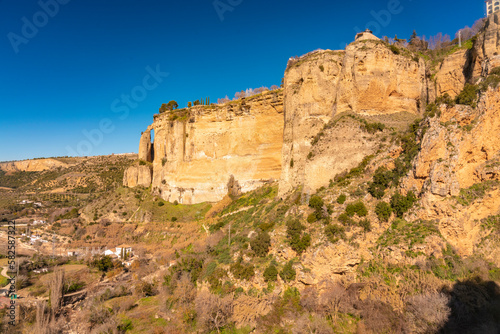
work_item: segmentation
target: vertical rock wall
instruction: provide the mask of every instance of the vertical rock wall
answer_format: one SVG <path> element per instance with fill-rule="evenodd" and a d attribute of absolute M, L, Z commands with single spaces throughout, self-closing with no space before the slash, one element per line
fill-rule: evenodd
<path fill-rule="evenodd" d="M 359 123 L 348 121 L 337 124 L 335 128 L 325 128 L 326 124 L 342 113 L 348 113 L 367 116 L 392 114 L 402 112 L 417 114 L 421 113 L 427 101 L 427 87 L 424 62 L 405 55 L 395 55 L 385 44 L 378 40 L 357 40 L 349 45 L 345 51 L 322 51 L 305 56 L 289 66 L 285 74 L 285 122 L 283 152 L 283 165 L 279 191 L 281 196 L 300 185 L 313 192 L 321 186 L 327 186 L 330 180 L 344 170 L 357 166 L 365 156 L 372 154 L 376 151 L 376 146 L 360 128 Z M 313 138 L 321 132 L 323 134 L 313 146 Z"/>
<path fill-rule="evenodd" d="M 199 106 L 190 108 L 190 116 L 175 120 L 167 113 L 158 116 L 150 129 L 155 131 L 152 187 L 154 193 L 171 202 L 176 201 L 187 204 L 220 201 L 228 192 L 228 184 L 237 184 L 243 193 L 257 188 L 271 179 L 278 180 L 281 172 L 281 151 L 283 139 L 283 96 L 281 91 L 275 91 L 218 106 Z"/>

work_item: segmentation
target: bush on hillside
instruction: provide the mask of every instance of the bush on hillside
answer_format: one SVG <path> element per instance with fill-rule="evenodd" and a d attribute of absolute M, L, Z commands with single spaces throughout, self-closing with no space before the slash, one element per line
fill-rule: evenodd
<path fill-rule="evenodd" d="M 391 198 L 390 202 L 392 210 L 393 210 L 397 217 L 402 218 L 404 214 L 405 213 L 410 209 L 417 200 L 417 199 L 413 192 L 409 191 L 406 197 L 398 193 L 394 194 Z"/>
<path fill-rule="evenodd" d="M 345 211 L 346 213 L 349 217 L 353 217 L 355 214 L 359 217 L 365 217 L 368 213 L 368 211 L 366 207 L 362 201 L 352 203 L 348 204 Z"/>
<path fill-rule="evenodd" d="M 467 83 L 464 88 L 456 98 L 456 100 L 455 100 L 457 104 L 469 105 L 475 108 L 476 104 L 478 90 L 478 86 L 474 85 Z"/>
<path fill-rule="evenodd" d="M 376 205 L 375 212 L 376 213 L 379 220 L 382 221 L 387 222 L 391 216 L 392 210 L 391 206 L 387 203 L 382 201 Z"/>
<path fill-rule="evenodd" d="M 291 259 L 283 268 L 279 273 L 280 276 L 285 282 L 289 282 L 295 279 L 296 275 L 296 272 L 294 268 L 293 267 L 293 262 Z"/>
<path fill-rule="evenodd" d="M 298 253 L 299 255 L 309 247 L 311 242 L 311 238 L 309 234 L 302 235 L 302 231 L 306 228 L 301 224 L 299 220 L 292 220 L 287 223 L 287 237 L 290 245 L 292 249 Z"/>
<path fill-rule="evenodd" d="M 339 204 L 344 204 L 346 200 L 346 195 L 344 194 L 340 194 L 342 195 L 339 195 L 336 201 Z"/>
<path fill-rule="evenodd" d="M 388 170 L 384 167 L 379 167 L 376 171 L 373 177 L 373 182 L 369 183 L 368 191 L 374 198 L 381 199 L 385 195 L 385 191 L 390 185 L 394 178 L 394 173 Z"/>
<path fill-rule="evenodd" d="M 341 239 L 345 239 L 346 238 L 345 233 L 345 231 L 343 227 L 337 224 L 333 224 L 331 225 L 327 225 L 325 228 L 324 232 L 328 239 L 331 243 L 335 243 Z"/>
<path fill-rule="evenodd" d="M 322 208 L 324 204 L 324 202 L 320 196 L 315 195 L 311 197 L 311 198 L 309 201 L 309 206 L 315 210 L 318 211 L 322 210 Z"/>
<path fill-rule="evenodd" d="M 273 282 L 277 281 L 278 270 L 277 269 L 275 265 L 271 263 L 264 271 L 263 275 L 264 277 L 265 282 Z"/>
<path fill-rule="evenodd" d="M 243 263 L 243 261 L 242 257 L 240 257 L 237 262 L 231 265 L 230 270 L 236 279 L 245 280 L 247 280 L 254 276 L 255 272 L 254 271 L 254 266 L 251 264 L 247 264 Z"/>
<path fill-rule="evenodd" d="M 268 233 L 263 231 L 259 233 L 258 234 L 258 235 L 250 241 L 250 245 L 256 256 L 260 257 L 264 257 L 268 254 L 270 246 L 271 246 L 271 241 L 270 237 Z"/>

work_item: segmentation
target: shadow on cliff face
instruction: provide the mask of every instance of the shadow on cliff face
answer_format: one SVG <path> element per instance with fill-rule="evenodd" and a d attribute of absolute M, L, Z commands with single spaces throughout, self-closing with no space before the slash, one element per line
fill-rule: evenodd
<path fill-rule="evenodd" d="M 440 333 L 449 334 L 455 333 L 472 334 L 480 333 L 483 334 L 496 334 L 500 333 L 500 288 L 494 281 L 485 281 L 478 277 L 472 279 L 455 283 L 451 289 L 444 289 L 442 292 L 449 296 L 449 300 L 448 305 L 451 312 L 449 317 L 444 326 L 441 328 Z"/>

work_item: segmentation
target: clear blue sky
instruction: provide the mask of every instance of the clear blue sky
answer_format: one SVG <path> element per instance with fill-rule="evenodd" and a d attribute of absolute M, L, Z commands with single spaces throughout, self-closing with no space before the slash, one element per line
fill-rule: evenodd
<path fill-rule="evenodd" d="M 140 134 L 151 122 L 160 105 L 174 99 L 183 107 L 190 101 L 209 96 L 212 102 L 226 95 L 233 98 L 235 91 L 263 86 L 279 85 L 289 57 L 303 54 L 316 49 L 340 49 L 353 40 L 357 28 L 363 31 L 367 24 L 381 37 L 385 35 L 408 39 L 414 29 L 421 35 L 429 36 L 441 32 L 452 35 L 459 29 L 484 16 L 484 1 L 418 1 L 414 0 L 352 1 L 310 0 L 306 1 L 260 0 L 200 0 L 193 1 L 145 0 L 0 0 L 0 161 L 52 156 L 85 155 L 137 152 Z M 389 8 L 394 14 L 380 16 L 378 24 L 374 13 L 389 13 Z"/>

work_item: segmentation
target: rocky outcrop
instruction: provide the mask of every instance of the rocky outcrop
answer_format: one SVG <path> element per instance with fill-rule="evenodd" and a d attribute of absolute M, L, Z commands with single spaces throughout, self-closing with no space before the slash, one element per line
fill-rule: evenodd
<path fill-rule="evenodd" d="M 66 168 L 70 165 L 55 159 L 36 159 L 34 160 L 27 160 L 21 161 L 0 163 L 0 170 L 7 172 L 16 172 L 21 171 L 32 172 L 36 172 L 48 170 L 57 168 L 59 167 Z"/>
<path fill-rule="evenodd" d="M 460 190 L 485 181 L 500 181 L 500 99 L 499 101 L 500 89 L 489 89 L 482 97 L 476 109 L 467 106 L 441 107 L 441 115 L 428 120 L 427 129 L 421 143 L 421 150 L 415 160 L 413 172 L 404 180 L 402 187 L 407 191 L 412 190 L 422 197 L 422 208 L 416 212 L 417 218 L 438 221 L 441 234 L 463 255 L 471 255 L 487 231 L 481 225 L 481 220 L 493 215 L 500 215 L 500 193 L 494 183 L 485 188 L 485 195 L 481 200 L 467 205 L 458 205 L 452 196 L 460 195 Z"/>
<path fill-rule="evenodd" d="M 177 113 L 165 113 L 156 117 L 154 123 L 142 134 L 140 146 L 140 159 L 148 161 L 148 152 L 154 152 L 152 161 L 153 171 L 151 183 L 154 193 L 168 201 L 190 204 L 219 201 L 230 192 L 237 194 L 255 189 L 272 179 L 278 179 L 281 171 L 281 151 L 283 139 L 283 98 L 282 91 L 272 91 L 248 98 L 230 102 L 222 105 L 196 106 Z M 149 131 L 154 131 L 155 136 L 153 148 L 149 149 L 151 135 Z M 131 176 L 132 182 L 126 181 L 128 186 L 133 186 L 136 176 Z M 136 175 L 135 169 L 131 168 L 126 175 Z M 148 182 L 145 178 L 143 185 Z"/>
<path fill-rule="evenodd" d="M 436 75 L 435 87 L 437 96 L 447 94 L 453 97 L 457 96 L 462 90 L 467 80 L 466 76 L 464 72 L 464 67 L 467 62 L 468 56 L 468 50 L 460 50 L 445 58 Z"/>
<path fill-rule="evenodd" d="M 346 120 L 335 127 L 325 126 L 338 115 L 345 113 L 367 116 L 385 115 L 401 112 L 419 114 L 427 99 L 427 87 L 424 60 L 416 61 L 410 57 L 395 54 L 382 41 L 370 39 L 353 42 L 343 51 L 318 51 L 290 63 L 285 74 L 285 122 L 283 152 L 283 165 L 279 191 L 281 196 L 300 185 L 313 191 L 328 184 L 336 175 L 346 169 L 352 168 L 359 164 L 365 156 L 375 153 L 377 147 L 371 137 L 360 129 L 360 122 Z M 313 140 L 321 131 L 320 140 L 313 145 Z"/>
<path fill-rule="evenodd" d="M 139 186 L 145 187 L 149 187 L 152 182 L 152 174 L 153 170 L 151 165 L 134 165 L 126 169 L 124 173 L 123 186 L 132 188 Z"/>
<path fill-rule="evenodd" d="M 151 129 L 149 128 L 141 134 L 140 142 L 139 147 L 139 160 L 150 162 L 152 162 L 154 158 L 153 147 L 151 139 Z"/>
<path fill-rule="evenodd" d="M 253 189 L 263 184 L 264 180 L 280 177 L 279 195 L 283 196 L 300 185 L 312 192 L 329 183 L 337 174 L 357 166 L 365 157 L 376 153 L 379 148 L 377 137 L 388 134 L 370 134 L 363 130 L 363 121 L 374 122 L 388 120 L 388 115 L 401 114 L 408 121 L 421 115 L 429 102 L 446 93 L 452 97 L 458 95 L 467 82 L 474 83 L 494 67 L 500 65 L 498 50 L 500 44 L 499 31 L 499 14 L 489 15 L 484 31 L 475 37 L 471 49 L 461 48 L 446 57 L 433 75 L 423 58 L 384 43 L 368 31 L 358 34 L 355 41 L 343 51 L 316 51 L 289 61 L 284 78 L 284 92 L 270 92 L 248 99 L 233 101 L 222 105 L 196 106 L 177 114 L 165 113 L 156 117 L 154 123 L 141 135 L 139 159 L 153 163 L 152 187 L 155 193 L 166 200 L 193 203 L 221 200 L 230 191 L 233 195 Z M 421 189 L 426 178 L 434 180 L 427 185 L 435 195 L 456 194 L 462 185 L 459 179 L 455 180 L 448 167 L 456 162 L 446 165 L 435 164 L 430 168 L 430 162 L 420 161 L 414 183 Z M 444 161 L 451 147 L 457 145 L 451 137 L 434 127 L 440 141 L 426 144 L 431 155 L 439 155 Z M 483 172 L 488 177 L 496 177 L 496 171 Z M 451 146 L 442 147 L 449 138 Z M 457 113 L 465 115 L 466 111 L 456 109 Z M 156 136 L 151 144 L 151 130 Z M 464 174 L 472 171 L 463 167 Z"/>
<path fill-rule="evenodd" d="M 466 83 L 476 83 L 481 76 L 485 76 L 491 69 L 500 66 L 500 57 L 499 53 L 500 45 L 499 25 L 500 17 L 500 13 L 496 13 L 487 17 L 483 31 L 474 37 L 472 41 L 472 48 L 468 49 L 460 49 L 446 57 L 441 64 L 435 76 L 435 87 L 430 87 L 431 94 L 438 96 L 446 94 L 454 97 L 460 93 Z"/>
<path fill-rule="evenodd" d="M 454 196 L 458 194 L 461 188 L 467 188 L 478 182 L 495 179 L 499 179 L 498 167 L 496 163 L 500 155 L 500 102 L 498 98 L 499 90 L 490 89 L 482 97 L 476 109 L 466 106 L 458 105 L 453 107 L 441 106 L 441 112 L 440 116 L 428 119 L 428 128 L 422 141 L 421 150 L 415 161 L 413 174 L 405 181 L 406 188 L 420 193 L 428 193 L 444 197 L 449 195 Z"/>

